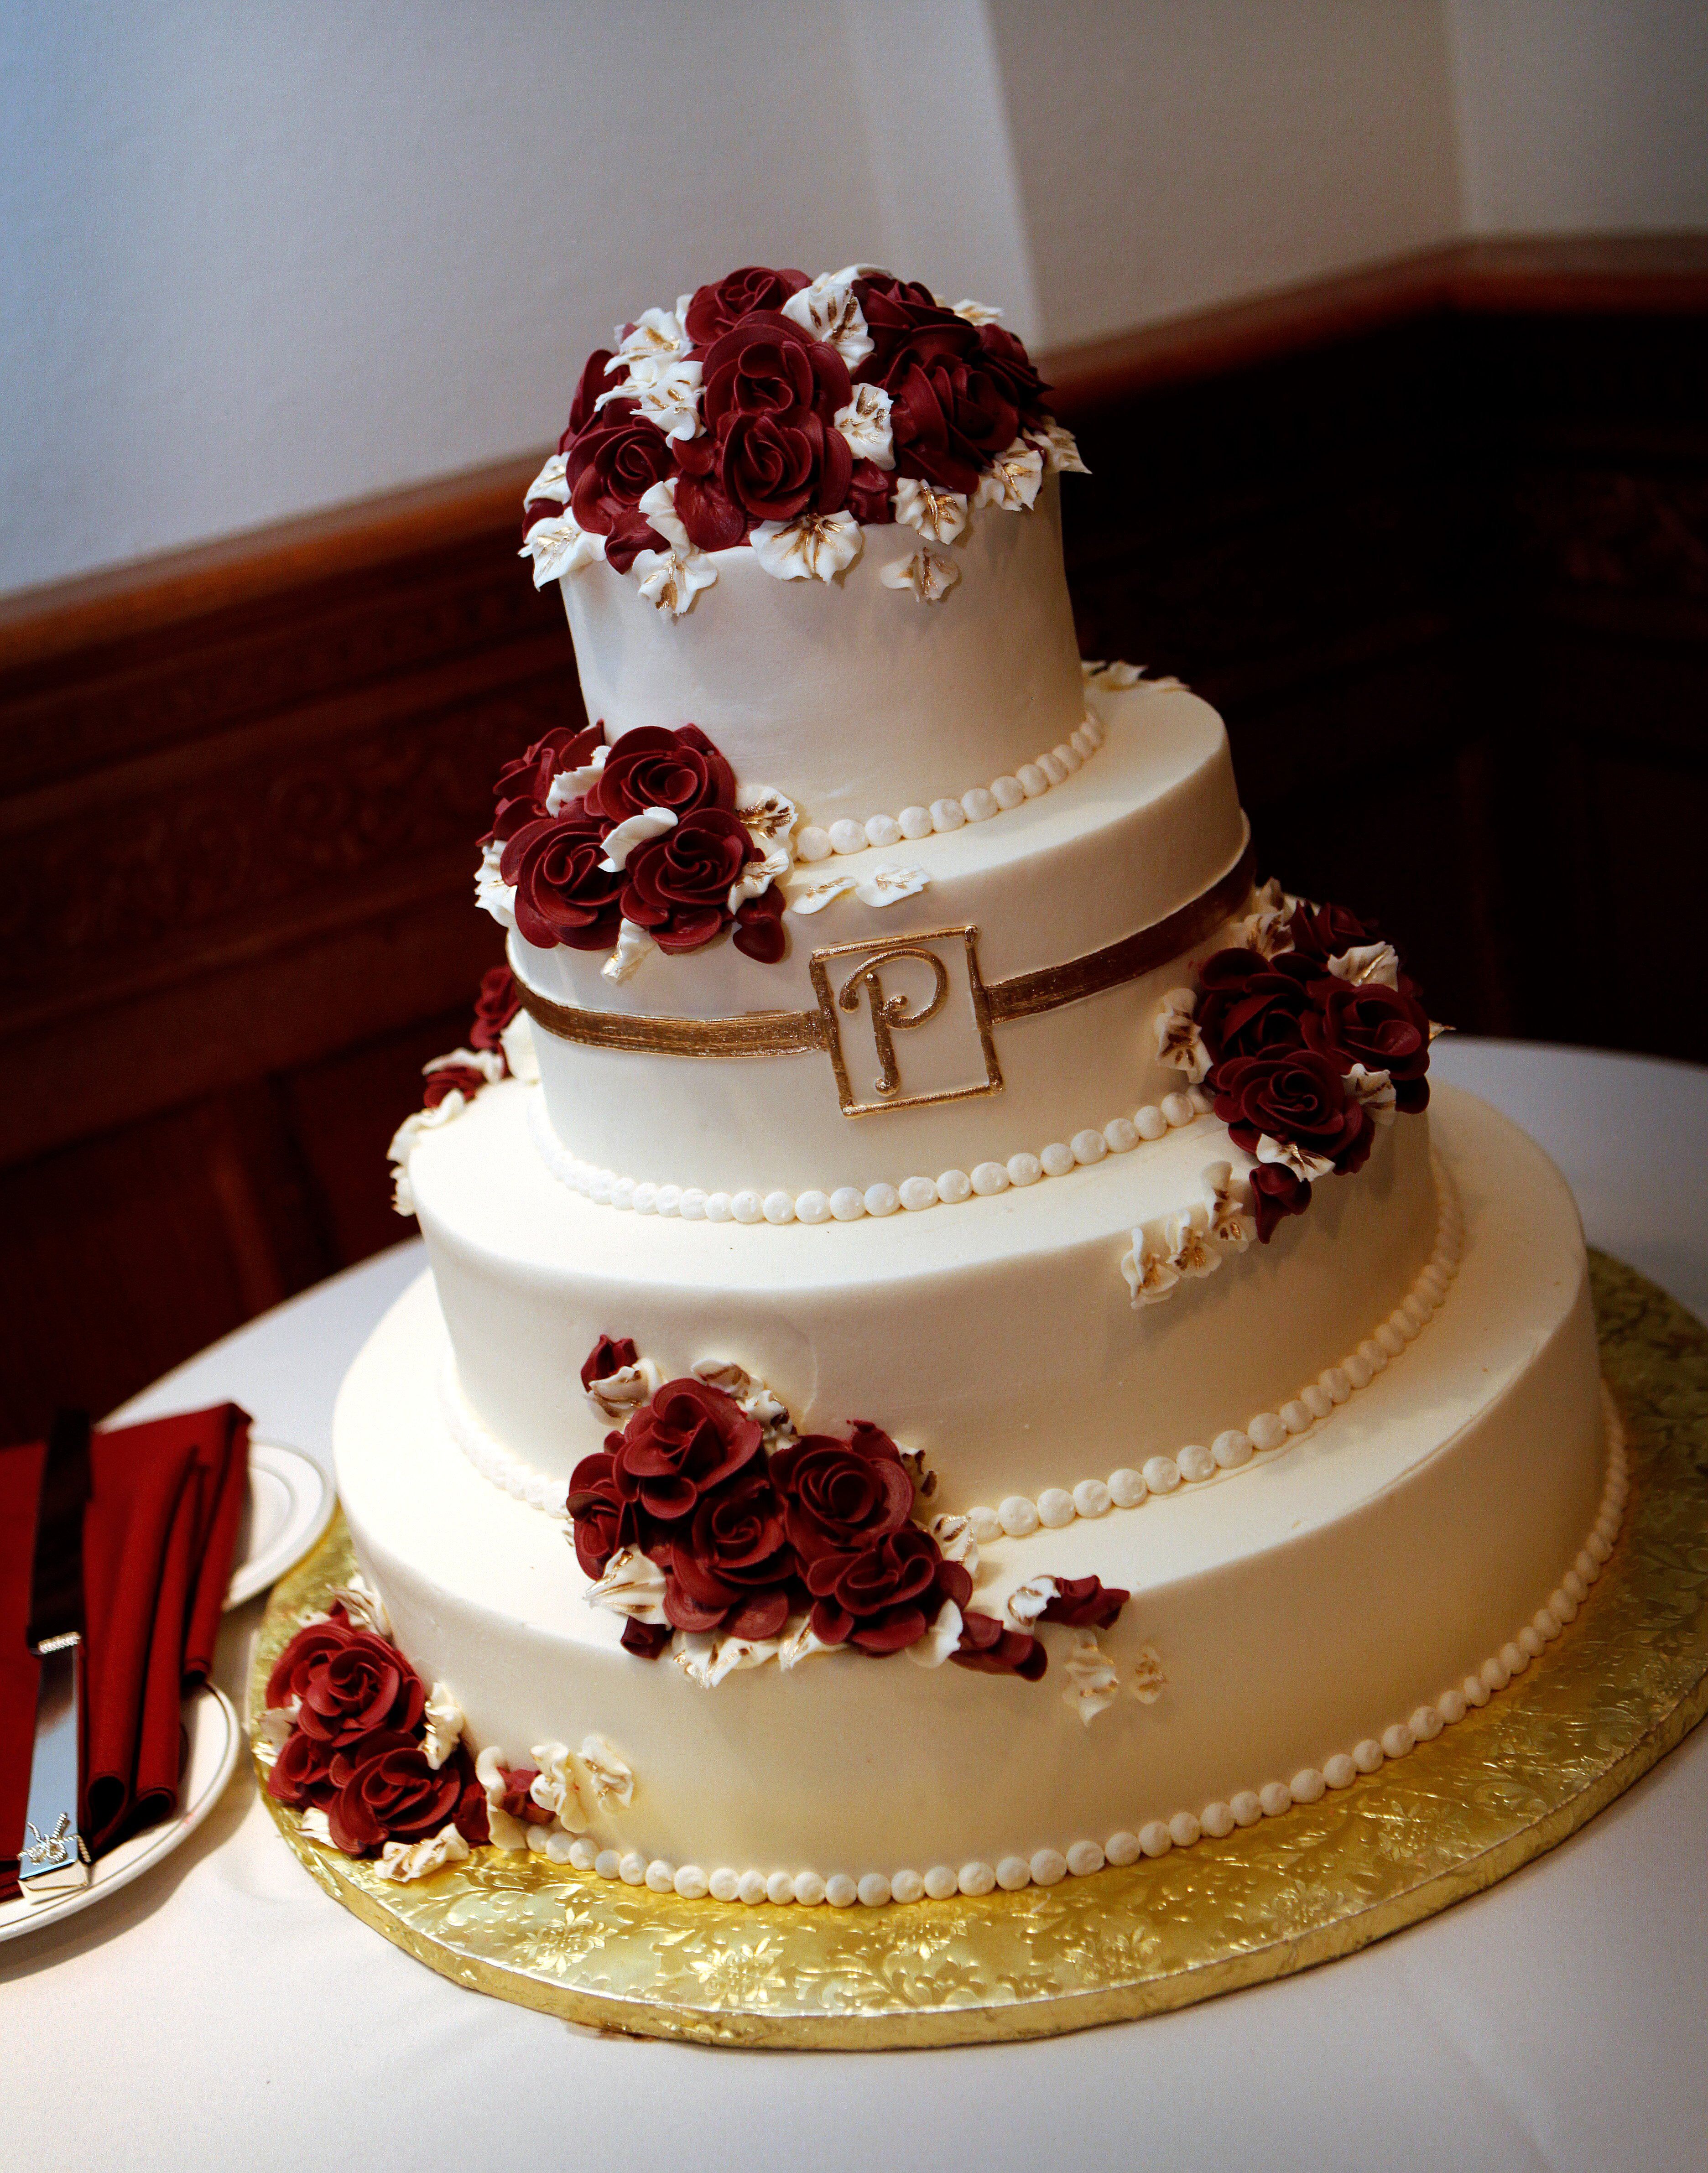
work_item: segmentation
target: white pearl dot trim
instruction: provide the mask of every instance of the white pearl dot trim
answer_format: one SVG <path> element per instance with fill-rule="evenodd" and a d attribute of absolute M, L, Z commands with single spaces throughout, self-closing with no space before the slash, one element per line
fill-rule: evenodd
<path fill-rule="evenodd" d="M 1113 1506 L 1132 1510 L 1149 1499 L 1229 1476 L 1252 1462 L 1255 1455 L 1274 1451 L 1320 1424 L 1400 1355 L 1441 1305 L 1458 1270 L 1463 1244 L 1462 1211 L 1451 1177 L 1439 1157 L 1431 1157 L 1438 1211 L 1435 1247 L 1403 1301 L 1357 1348 L 1276 1410 L 1257 1413 L 1240 1427 L 1225 1429 L 1205 1444 L 1188 1444 L 1171 1455 L 1153 1454 L 1138 1469 L 1122 1466 L 1103 1479 L 1082 1480 L 1070 1490 L 1047 1488 L 1033 1502 L 1021 1496 L 1007 1496 L 994 1508 L 981 1505 L 966 1511 L 970 1537 L 981 1545 L 1065 1525 L 1078 1517 L 1100 1518 Z"/>
<path fill-rule="evenodd" d="M 673 1865 L 576 1840 L 569 1859 L 580 1870 L 691 1899 L 709 1895 L 726 1902 L 877 1906 L 1053 1885 L 1068 1875 L 1081 1877 L 1215 1840 L 1349 1787 L 1457 1724 L 1522 1673 L 1578 1614 L 1619 1529 L 1630 1487 L 1623 1426 L 1606 1385 L 1602 1390 L 1609 1444 L 1605 1488 L 1588 1541 L 1545 1604 L 1479 1669 L 1385 1729 L 1291 1775 L 1210 1803 L 1196 1814 L 1185 1810 L 1111 1834 L 1105 1841 L 1076 1841 L 1063 1852 L 1052 1847 L 960 1863 L 862 1874 L 743 1871 Z"/>
<path fill-rule="evenodd" d="M 834 856 L 852 855 L 872 848 L 887 848 L 984 822 L 1044 794 L 1078 771 L 1105 741 L 1105 726 L 1089 713 L 1066 741 L 1010 774 L 958 795 L 938 798 L 928 806 L 912 804 L 895 815 L 879 813 L 862 821 L 844 817 L 826 827 L 808 824 L 797 833 L 794 849 L 796 862 L 812 865 Z"/>
<path fill-rule="evenodd" d="M 566 1150 L 553 1131 L 541 1090 L 530 1089 L 529 1127 L 536 1151 L 555 1178 L 596 1205 L 685 1221 L 747 1225 L 821 1224 L 920 1211 L 940 1204 L 951 1205 L 1068 1174 L 1185 1127 L 1211 1110 L 1212 1099 L 1201 1087 L 1194 1086 L 1098 1127 L 1078 1130 L 1068 1140 L 1048 1143 L 1037 1153 L 1019 1152 L 1005 1161 L 983 1161 L 969 1171 L 951 1168 L 934 1178 L 920 1175 L 864 1187 L 813 1188 L 794 1195 L 784 1189 L 722 1191 L 635 1180 L 586 1162 Z"/>
<path fill-rule="evenodd" d="M 560 1521 L 567 1522 L 567 1480 L 538 1469 L 508 1451 L 468 1405 L 456 1375 L 454 1359 L 447 1353 L 439 1381 L 441 1413 L 455 1442 L 472 1466 L 500 1490 Z"/>

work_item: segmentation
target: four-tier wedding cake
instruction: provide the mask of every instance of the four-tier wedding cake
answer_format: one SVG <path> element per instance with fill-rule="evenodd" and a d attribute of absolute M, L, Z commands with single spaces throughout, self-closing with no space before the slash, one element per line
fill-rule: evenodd
<path fill-rule="evenodd" d="M 1414 1751 L 1521 1673 L 1575 1616 L 1616 1532 L 1625 1480 L 1601 1399 L 1581 1235 L 1560 1178 L 1509 1122 L 1428 1079 L 1430 1018 L 1392 945 L 1350 912 L 1259 884 L 1219 716 L 1177 682 L 1078 658 L 1062 565 L 1059 480 L 1081 465 L 1022 346 L 983 309 L 859 266 L 826 277 L 749 267 L 626 325 L 586 366 L 562 445 L 529 492 L 524 544 L 538 582 L 561 581 L 588 718 L 521 751 L 498 780 L 477 892 L 510 934 L 468 1046 L 440 1060 L 393 1147 L 399 1206 L 419 1216 L 431 1262 L 352 1367 L 335 1421 L 338 1484 L 364 1577 L 274 1670 L 275 1793 L 300 1806 L 324 1840 L 408 1879 L 490 1844 L 711 1903 L 882 1905 L 1043 1883 L 1228 1836 Z"/>

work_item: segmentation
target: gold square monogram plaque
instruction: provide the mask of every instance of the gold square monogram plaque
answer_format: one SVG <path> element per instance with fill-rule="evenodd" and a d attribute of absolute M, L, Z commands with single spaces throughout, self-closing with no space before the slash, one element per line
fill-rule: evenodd
<path fill-rule="evenodd" d="M 977 927 L 964 925 L 828 946 L 813 952 L 809 962 L 843 1113 L 851 1117 L 999 1092 L 1003 1083 L 993 1043 L 989 1002 L 977 961 Z M 929 1068 L 913 1065 L 916 1076 L 933 1082 L 907 1086 L 907 1035 L 942 1016 L 951 1020 L 964 1004 L 965 1047 L 951 1049 L 938 1035 Z"/>

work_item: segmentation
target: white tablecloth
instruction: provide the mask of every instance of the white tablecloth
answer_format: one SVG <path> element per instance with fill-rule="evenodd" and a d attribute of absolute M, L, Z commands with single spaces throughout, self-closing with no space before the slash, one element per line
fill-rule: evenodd
<path fill-rule="evenodd" d="M 888 2055 L 764 2055 L 601 2036 L 452 1987 L 382 1942 L 320 1892 L 280 1842 L 244 1768 L 208 1823 L 165 1864 L 101 1907 L 0 1950 L 4 2169 L 239 2167 L 247 2173 L 468 2165 L 832 2169 L 929 2166 L 949 2173 L 1149 2164 L 1176 2168 L 1692 2168 L 1708 2164 L 1708 1734 L 1702 1731 L 1571 1841 L 1489 1893 L 1332 1967 L 1176 2014 L 1034 2045 Z M 1505 1107 L 1554 1154 L 1576 1189 L 1591 1240 L 1630 1261 L 1708 1318 L 1708 1070 L 1554 1049 L 1451 1041 L 1437 1048 L 1438 1072 Z M 422 1264 L 412 1243 L 322 1285 L 214 1347 L 136 1400 L 132 1414 L 237 1398 L 268 1434 L 326 1459 L 336 1383 L 374 1321 Z M 220 1679 L 238 1696 L 260 1602 L 229 1617 Z"/>

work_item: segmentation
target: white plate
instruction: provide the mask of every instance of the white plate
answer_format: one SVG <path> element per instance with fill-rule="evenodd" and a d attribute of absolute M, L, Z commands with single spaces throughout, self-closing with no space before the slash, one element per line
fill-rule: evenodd
<path fill-rule="evenodd" d="M 207 1685 L 190 1694 L 181 1710 L 189 1746 L 181 1787 L 181 1809 L 175 1816 L 130 1838 L 95 1864 L 88 1886 L 39 1903 L 23 1896 L 0 1904 L 0 1943 L 15 1938 L 91 1906 L 133 1880 L 177 1847 L 208 1816 L 233 1776 L 241 1744 L 241 1731 L 231 1701 L 215 1686 Z"/>
<path fill-rule="evenodd" d="M 263 1591 L 308 1551 L 328 1525 L 335 1504 L 332 1485 L 320 1466 L 296 1450 L 263 1440 L 251 1440 L 248 1464 L 248 1495 L 237 1538 L 234 1572 L 224 1605 L 233 1607 Z"/>

